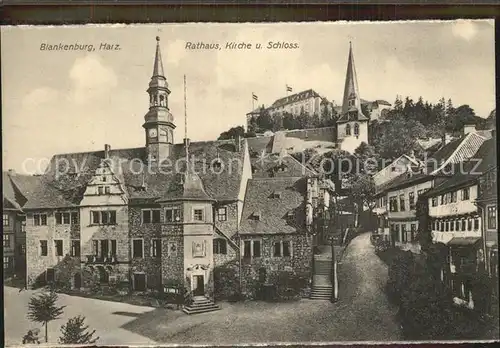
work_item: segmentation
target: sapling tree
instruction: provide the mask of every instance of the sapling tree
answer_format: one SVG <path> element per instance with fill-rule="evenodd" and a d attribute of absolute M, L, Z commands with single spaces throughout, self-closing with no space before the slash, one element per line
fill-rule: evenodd
<path fill-rule="evenodd" d="M 48 323 L 59 318 L 63 314 L 63 309 L 67 306 L 57 306 L 58 295 L 52 291 L 48 293 L 43 293 L 37 296 L 31 297 L 28 306 L 28 312 L 27 316 L 29 320 L 36 322 L 41 323 L 45 326 L 45 342 L 48 343 Z"/>

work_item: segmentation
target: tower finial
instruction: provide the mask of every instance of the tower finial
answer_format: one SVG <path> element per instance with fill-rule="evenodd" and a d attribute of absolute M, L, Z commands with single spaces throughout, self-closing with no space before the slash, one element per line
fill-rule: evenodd
<path fill-rule="evenodd" d="M 161 55 L 161 51 L 159 41 L 160 43 L 160 37 L 156 36 L 157 45 L 156 50 L 154 65 L 153 72 L 153 77 L 165 77 L 164 72 Z"/>

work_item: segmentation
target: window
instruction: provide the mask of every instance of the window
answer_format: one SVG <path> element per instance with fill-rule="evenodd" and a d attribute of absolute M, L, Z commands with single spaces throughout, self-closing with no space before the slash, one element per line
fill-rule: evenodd
<path fill-rule="evenodd" d="M 452 220 L 450 223 L 450 231 L 454 231 L 455 224 Z"/>
<path fill-rule="evenodd" d="M 133 249 L 132 253 L 134 258 L 143 258 L 143 240 L 141 239 L 133 239 Z"/>
<path fill-rule="evenodd" d="M 490 229 L 496 229 L 497 227 L 497 207 L 496 205 L 494 206 L 488 206 L 487 209 L 487 228 Z"/>
<path fill-rule="evenodd" d="M 351 128 L 350 124 L 346 124 L 345 130 L 345 134 L 346 136 L 350 136 L 351 134 Z"/>
<path fill-rule="evenodd" d="M 63 256 L 63 240 L 56 240 L 54 241 L 55 249 L 55 255 L 58 256 Z"/>
<path fill-rule="evenodd" d="M 399 198 L 400 210 L 401 211 L 405 211 L 405 201 L 404 194 L 401 194 Z"/>
<path fill-rule="evenodd" d="M 217 215 L 218 221 L 227 221 L 227 209 L 226 207 L 222 207 L 217 209 Z"/>
<path fill-rule="evenodd" d="M 410 192 L 409 195 L 409 209 L 411 210 L 415 210 L 415 196 L 414 192 Z"/>
<path fill-rule="evenodd" d="M 103 181 L 101 182 L 106 182 L 107 181 L 107 177 L 105 176 L 103 176 L 101 180 Z"/>
<path fill-rule="evenodd" d="M 115 225 L 116 223 L 116 211 L 112 210 L 114 211 L 92 211 L 91 214 L 92 224 L 97 225 Z"/>
<path fill-rule="evenodd" d="M 250 241 L 246 240 L 248 241 L 244 241 L 244 255 L 242 255 L 246 258 L 255 257 L 260 257 L 261 255 L 261 245 L 260 240 L 254 240 Z"/>
<path fill-rule="evenodd" d="M 72 212 L 71 215 L 71 224 L 78 224 L 79 222 L 79 217 L 77 212 Z"/>
<path fill-rule="evenodd" d="M 479 230 L 479 219 L 480 218 L 476 217 L 474 219 L 474 230 Z"/>
<path fill-rule="evenodd" d="M 168 222 L 179 222 L 180 220 L 180 209 L 176 207 L 172 207 L 174 208 L 166 208 L 165 211 L 165 221 Z"/>
<path fill-rule="evenodd" d="M 218 239 L 214 239 L 213 244 L 213 253 L 216 254 L 221 254 L 226 255 L 227 253 L 227 242 L 226 240 L 221 238 L 216 238 Z"/>
<path fill-rule="evenodd" d="M 3 234 L 3 247 L 6 248 L 10 248 L 11 242 L 11 235 L 9 235 Z"/>
<path fill-rule="evenodd" d="M 152 257 L 161 257 L 161 239 L 152 239 L 151 254 Z"/>
<path fill-rule="evenodd" d="M 409 241 L 413 241 L 415 239 L 415 235 L 417 230 L 416 228 L 416 224 L 412 223 L 410 227 L 412 228 L 410 228 L 411 236 L 411 240 Z"/>
<path fill-rule="evenodd" d="M 457 220 L 455 223 L 455 230 L 458 231 L 460 230 L 460 221 Z"/>
<path fill-rule="evenodd" d="M 441 195 L 440 198 L 440 205 L 444 205 L 445 203 L 445 195 Z"/>
<path fill-rule="evenodd" d="M 279 241 L 274 243 L 273 256 L 276 257 L 289 257 L 291 256 L 291 252 L 290 243 L 289 241 Z"/>
<path fill-rule="evenodd" d="M 461 200 L 469 200 L 470 196 L 470 194 L 469 187 L 462 189 L 461 192 Z"/>
<path fill-rule="evenodd" d="M 93 240 L 92 243 L 92 247 L 93 255 L 97 257 L 99 254 L 99 244 L 98 240 Z"/>
<path fill-rule="evenodd" d="M 464 231 L 466 231 L 466 221 L 464 218 L 462 221 L 462 226 L 461 230 Z"/>
<path fill-rule="evenodd" d="M 70 255 L 74 257 L 79 257 L 80 255 L 80 240 L 72 240 L 71 243 L 71 248 Z"/>
<path fill-rule="evenodd" d="M 109 186 L 105 186 L 105 194 L 110 194 L 110 187 Z"/>
<path fill-rule="evenodd" d="M 3 214 L 3 226 L 9 226 L 10 222 L 10 216 L 7 214 Z"/>
<path fill-rule="evenodd" d="M 26 254 L 26 246 L 25 244 L 22 244 L 18 245 L 18 252 L 20 256 L 25 256 Z"/>
<path fill-rule="evenodd" d="M 109 241 L 107 240 L 101 240 L 101 246 L 100 251 L 101 249 L 101 254 L 99 254 L 103 257 L 107 257 L 109 254 Z"/>
<path fill-rule="evenodd" d="M 142 223 L 159 223 L 161 222 L 160 213 L 160 209 L 143 209 L 142 212 Z"/>
<path fill-rule="evenodd" d="M 402 224 L 401 227 L 402 242 L 406 242 L 408 241 L 407 238 L 406 228 L 406 224 Z"/>
<path fill-rule="evenodd" d="M 253 257 L 260 257 L 261 255 L 261 246 L 260 241 L 253 241 Z"/>
<path fill-rule="evenodd" d="M 359 125 L 360 124 L 356 123 L 354 125 L 354 135 L 357 136 L 359 135 Z"/>
<path fill-rule="evenodd" d="M 422 189 L 423 190 L 418 190 L 417 193 L 417 200 L 419 196 L 420 197 L 422 194 L 424 190 Z"/>
<path fill-rule="evenodd" d="M 472 220 L 470 217 L 467 221 L 467 230 L 470 231 L 472 230 Z"/>
<path fill-rule="evenodd" d="M 433 197 L 432 200 L 432 207 L 436 207 L 438 204 L 438 199 L 437 197 Z"/>
<path fill-rule="evenodd" d="M 204 221 L 203 214 L 203 209 L 194 209 L 193 212 L 193 217 L 194 221 Z"/>
<path fill-rule="evenodd" d="M 9 270 L 11 267 L 11 257 L 4 256 L 3 259 L 3 266 L 4 270 Z"/>
<path fill-rule="evenodd" d="M 454 191 L 450 193 L 450 197 L 451 199 L 450 198 L 451 203 L 456 203 L 457 201 L 457 191 Z"/>
<path fill-rule="evenodd" d="M 440 223 L 440 231 L 443 232 L 444 232 L 445 228 L 445 224 L 442 220 Z"/>
<path fill-rule="evenodd" d="M 244 241 L 244 251 L 243 256 L 248 258 L 251 257 L 251 241 Z"/>
<path fill-rule="evenodd" d="M 111 244 L 111 250 L 110 255 L 112 256 L 116 256 L 117 250 L 117 241 L 115 240 L 110 240 Z"/>
<path fill-rule="evenodd" d="M 395 224 L 394 227 L 394 229 L 396 237 L 396 241 L 400 242 L 401 240 L 399 234 L 400 226 L 399 224 Z"/>
<path fill-rule="evenodd" d="M 102 186 L 98 186 L 98 195 L 103 195 L 104 193 L 104 187 Z"/>
<path fill-rule="evenodd" d="M 46 225 L 47 225 L 47 215 L 45 214 L 33 214 L 34 224 L 35 226 Z"/>
<path fill-rule="evenodd" d="M 47 256 L 48 254 L 48 244 L 47 240 L 40 240 L 40 256 Z"/>
<path fill-rule="evenodd" d="M 396 212 L 398 211 L 397 198 L 398 197 L 390 197 L 389 200 L 389 207 L 391 212 Z"/>
<path fill-rule="evenodd" d="M 445 231 L 448 232 L 450 228 L 449 225 L 450 225 L 448 220 L 447 222 L 446 220 L 445 225 Z"/>
<path fill-rule="evenodd" d="M 65 213 L 60 212 L 56 212 L 55 215 L 56 224 L 70 224 L 70 213 L 68 212 L 63 212 Z"/>

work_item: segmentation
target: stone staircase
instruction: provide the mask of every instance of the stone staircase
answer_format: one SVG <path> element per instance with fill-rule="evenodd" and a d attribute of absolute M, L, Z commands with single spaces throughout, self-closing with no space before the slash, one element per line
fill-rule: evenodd
<path fill-rule="evenodd" d="M 209 312 L 219 310 L 221 308 L 212 301 L 204 296 L 196 296 L 194 297 L 193 298 L 193 302 L 191 305 L 187 306 L 188 305 L 183 306 L 183 312 L 189 315 L 192 314 L 196 314 Z"/>
<path fill-rule="evenodd" d="M 314 255 L 313 274 L 313 281 L 310 299 L 317 300 L 330 300 L 332 295 L 333 287 L 331 279 L 332 269 L 332 263 L 331 246 L 318 246 L 319 254 Z"/>

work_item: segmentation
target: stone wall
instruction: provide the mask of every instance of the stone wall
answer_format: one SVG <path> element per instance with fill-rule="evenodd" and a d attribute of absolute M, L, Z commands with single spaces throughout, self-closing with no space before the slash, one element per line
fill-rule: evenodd
<path fill-rule="evenodd" d="M 145 272 L 146 276 L 147 287 L 151 289 L 161 289 L 161 257 L 153 257 L 152 251 L 153 239 L 162 239 L 162 223 L 148 223 L 142 224 L 142 210 L 149 208 L 161 208 L 158 206 L 130 206 L 129 209 L 129 250 L 131 256 L 130 269 L 130 274 Z M 144 251 L 142 258 L 132 258 L 132 247 L 133 239 L 142 239 Z M 161 221 L 164 221 L 164 209 L 160 209 L 160 215 Z M 165 247 L 162 242 L 162 254 Z"/>
<path fill-rule="evenodd" d="M 301 234 L 287 235 L 271 235 L 241 236 L 241 242 L 240 247 L 241 249 L 245 240 L 261 240 L 261 257 L 249 259 L 242 258 L 241 265 L 241 282 L 242 292 L 246 297 L 254 297 L 256 285 L 259 283 L 259 273 L 260 269 L 266 269 L 266 282 L 274 279 L 278 272 L 283 271 L 289 271 L 310 277 L 312 273 L 312 237 L 302 232 Z M 274 242 L 286 240 L 292 241 L 292 255 L 289 257 L 273 257 L 274 246 Z"/>
<path fill-rule="evenodd" d="M 26 251 L 27 273 L 27 281 L 29 286 L 33 286 L 38 281 L 42 284 L 45 280 L 45 273 L 48 268 L 54 268 L 57 281 L 59 276 L 61 281 L 66 281 L 75 273 L 80 271 L 80 263 L 75 261 L 76 258 L 69 257 L 72 239 L 79 239 L 80 233 L 80 226 L 66 224 L 56 225 L 54 211 L 48 210 L 35 212 L 47 214 L 47 225 L 41 226 L 34 226 L 33 211 L 27 213 L 26 222 Z M 63 240 L 63 256 L 56 256 L 55 249 L 55 240 Z M 47 256 L 41 256 L 40 245 L 40 240 L 47 240 Z"/>
<path fill-rule="evenodd" d="M 162 229 L 162 246 L 161 269 L 161 275 L 162 281 L 173 281 L 185 285 L 186 280 L 184 274 L 184 249 L 183 226 L 179 224 L 165 224 Z M 177 248 L 175 256 L 168 251 L 169 242 L 174 242 Z"/>

